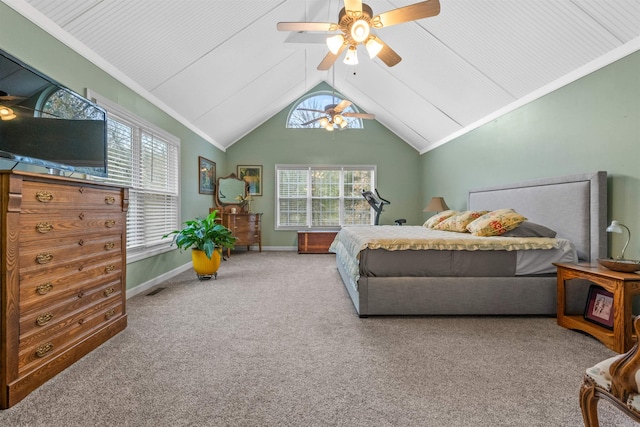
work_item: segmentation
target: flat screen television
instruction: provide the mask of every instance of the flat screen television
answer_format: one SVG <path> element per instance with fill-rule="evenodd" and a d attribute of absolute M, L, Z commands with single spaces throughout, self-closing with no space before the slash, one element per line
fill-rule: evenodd
<path fill-rule="evenodd" d="M 4 51 L 0 50 L 0 157 L 18 162 L 47 168 L 51 171 L 68 171 L 95 176 L 107 177 L 107 116 L 104 110 L 85 98 L 30 67 Z"/>

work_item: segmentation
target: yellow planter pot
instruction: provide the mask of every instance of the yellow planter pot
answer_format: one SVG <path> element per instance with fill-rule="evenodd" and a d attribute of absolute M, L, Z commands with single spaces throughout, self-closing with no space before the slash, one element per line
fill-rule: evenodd
<path fill-rule="evenodd" d="M 192 257 L 193 267 L 200 280 L 206 280 L 212 277 L 217 278 L 217 271 L 220 265 L 222 257 L 222 249 L 216 248 L 212 254 L 211 260 L 208 258 L 204 252 L 198 249 L 192 249 Z"/>

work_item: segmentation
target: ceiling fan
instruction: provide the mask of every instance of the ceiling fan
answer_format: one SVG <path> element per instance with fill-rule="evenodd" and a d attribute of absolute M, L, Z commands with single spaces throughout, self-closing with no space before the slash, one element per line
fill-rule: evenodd
<path fill-rule="evenodd" d="M 327 44 L 330 51 L 316 68 L 322 71 L 330 68 L 342 52 L 347 48 L 347 53 L 344 62 L 348 64 L 358 64 L 356 48 L 358 44 L 364 44 L 371 58 L 378 56 L 387 66 L 391 67 L 402 61 L 400 56 L 371 31 L 402 23 L 438 15 L 440 11 L 439 0 L 428 0 L 388 11 L 374 16 L 371 7 L 359 0 L 344 0 L 345 7 L 341 9 L 338 18 L 338 23 L 310 22 L 279 22 L 276 27 L 280 31 L 339 31 L 343 33 L 327 37 Z"/>
<path fill-rule="evenodd" d="M 345 117 L 359 118 L 364 119 L 374 119 L 376 115 L 362 113 L 342 112 L 352 104 L 349 100 L 343 100 L 337 104 L 330 104 L 325 107 L 325 110 L 302 108 L 298 108 L 298 110 L 315 112 L 323 114 L 323 116 L 318 117 L 301 124 L 301 126 L 305 126 L 319 120 L 322 127 L 329 131 L 333 131 L 335 127 L 342 129 L 348 126 L 348 122 Z"/>

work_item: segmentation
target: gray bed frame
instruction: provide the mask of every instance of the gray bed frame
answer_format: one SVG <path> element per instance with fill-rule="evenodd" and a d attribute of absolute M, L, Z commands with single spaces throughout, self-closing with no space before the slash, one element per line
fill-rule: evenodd
<path fill-rule="evenodd" d="M 337 267 L 347 290 L 360 317 L 372 315 L 540 315 L 555 316 L 557 309 L 556 275 L 503 277 L 360 277 L 357 290 L 351 286 L 345 269 L 338 260 Z M 607 174 L 603 171 L 555 178 L 535 180 L 509 185 L 478 189 L 468 191 L 468 210 L 491 210 L 503 208 L 512 208 L 527 217 L 529 221 L 542 224 L 558 232 L 557 237 L 569 239 L 575 244 L 580 261 L 596 263 L 596 258 L 607 257 L 607 239 L 605 230 L 607 221 Z M 567 287 L 567 313 L 579 313 L 583 311 L 588 291 L 588 282 Z"/>

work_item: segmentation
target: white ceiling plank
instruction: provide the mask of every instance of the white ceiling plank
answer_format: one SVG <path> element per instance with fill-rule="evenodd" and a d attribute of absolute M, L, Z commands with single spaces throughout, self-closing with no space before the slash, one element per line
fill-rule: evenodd
<path fill-rule="evenodd" d="M 82 54 L 90 53 L 90 59 L 152 102 L 226 148 L 323 80 L 331 84 L 421 153 L 496 114 L 551 87 L 570 82 L 580 71 L 617 51 L 629 55 L 630 47 L 640 36 L 640 0 L 440 0 L 440 15 L 376 30 L 377 34 L 404 58 L 396 67 L 388 68 L 378 59 L 369 60 L 364 49 L 359 49 L 360 63 L 356 68 L 343 66 L 339 57 L 334 70 L 320 72 L 315 69 L 327 52 L 322 33 L 292 33 L 276 31 L 277 21 L 336 22 L 343 0 L 247 0 L 225 1 L 195 0 L 2 0 Z M 375 14 L 412 4 L 414 0 L 367 0 Z"/>

